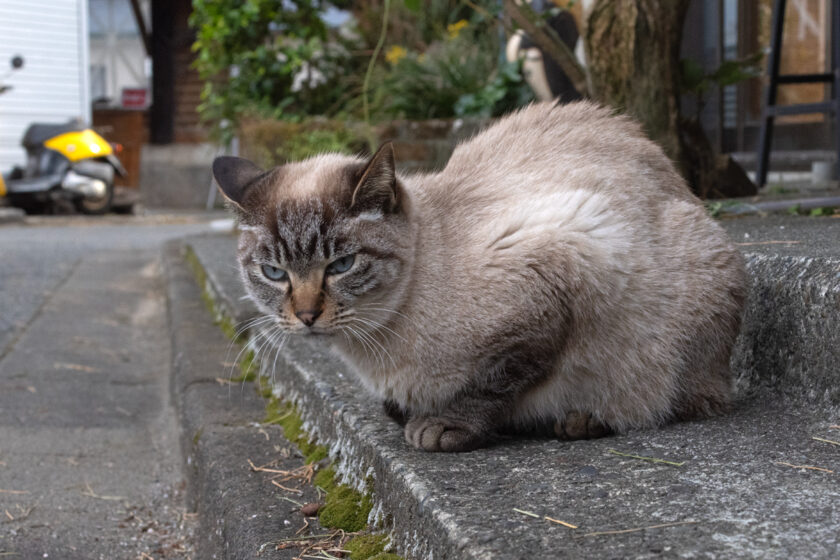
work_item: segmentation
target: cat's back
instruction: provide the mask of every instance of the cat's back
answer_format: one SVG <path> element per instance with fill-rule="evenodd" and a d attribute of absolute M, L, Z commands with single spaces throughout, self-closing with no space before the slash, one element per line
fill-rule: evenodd
<path fill-rule="evenodd" d="M 619 293 L 626 288 L 648 293 L 646 286 L 659 285 L 662 271 L 676 267 L 668 281 L 678 285 L 694 283 L 694 277 L 714 268 L 742 278 L 737 252 L 722 229 L 711 219 L 659 146 L 645 137 L 638 123 L 591 103 L 581 102 L 565 105 L 536 103 L 503 119 L 456 149 L 444 171 L 414 183 L 431 218 L 441 226 L 434 235 L 441 236 L 424 245 L 445 247 L 459 258 L 450 259 L 456 274 L 460 269 L 466 286 L 485 273 L 475 263 L 491 266 L 498 278 L 516 277 L 529 267 L 561 262 L 568 255 L 587 269 L 605 292 Z"/>
<path fill-rule="evenodd" d="M 467 249 L 483 250 L 485 239 L 509 238 L 513 232 L 520 247 L 535 247 L 561 239 L 575 238 L 600 254 L 613 254 L 629 244 L 654 245 L 691 225 L 697 233 L 684 241 L 691 245 L 711 235 L 723 244 L 725 240 L 659 146 L 646 138 L 639 125 L 632 120 L 590 102 L 579 102 L 563 105 L 544 103 L 533 104 L 502 119 L 472 139 L 458 146 L 444 170 L 414 183 L 430 215 L 441 216 L 444 236 Z"/>
<path fill-rule="evenodd" d="M 638 124 L 626 117 L 615 115 L 610 110 L 590 102 L 583 101 L 569 104 L 535 103 L 502 119 L 470 140 L 457 147 L 444 170 L 428 184 L 430 197 L 451 208 L 471 204 L 486 208 L 494 203 L 514 206 L 525 197 L 531 202 L 541 197 L 576 196 L 575 191 L 585 190 L 591 193 L 609 196 L 614 204 L 659 204 L 664 198 L 697 202 L 660 148 L 646 137 Z"/>

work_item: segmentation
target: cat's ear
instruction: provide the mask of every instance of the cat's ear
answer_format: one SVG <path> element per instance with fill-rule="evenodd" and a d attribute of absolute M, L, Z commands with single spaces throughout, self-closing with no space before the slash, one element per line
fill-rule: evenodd
<path fill-rule="evenodd" d="M 248 187 L 265 172 L 253 163 L 243 158 L 228 156 L 222 156 L 215 159 L 212 166 L 213 174 L 224 195 L 238 207 L 242 208 L 242 202 Z"/>
<path fill-rule="evenodd" d="M 391 142 L 385 142 L 375 153 L 365 167 L 354 189 L 351 201 L 351 209 L 362 211 L 374 211 L 379 210 L 387 212 L 394 212 L 398 206 L 398 191 L 395 167 L 394 149 Z"/>

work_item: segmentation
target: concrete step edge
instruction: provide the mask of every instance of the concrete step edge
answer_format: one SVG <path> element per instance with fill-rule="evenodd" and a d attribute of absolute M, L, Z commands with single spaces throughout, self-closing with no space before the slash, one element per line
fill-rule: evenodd
<path fill-rule="evenodd" d="M 342 365 L 322 350 L 302 341 L 282 351 L 275 381 L 278 394 L 299 404 L 308 431 L 330 447 L 331 455 L 339 460 L 341 473 L 361 487 L 371 474 L 376 505 L 374 512 L 380 521 L 391 528 L 398 550 L 410 558 L 482 558 L 482 549 L 467 541 L 446 511 L 438 506 L 429 488 L 412 475 L 405 453 L 394 453 L 401 437 L 395 427 L 382 424 L 382 429 L 395 431 L 395 436 L 388 435 L 394 446 L 381 446 L 372 439 L 381 440 L 382 434 L 371 434 L 370 407 L 359 407 L 357 403 L 343 401 L 330 383 L 324 381 L 323 371 L 341 371 Z M 814 258 L 746 253 L 745 259 L 753 280 L 753 290 L 737 352 L 743 359 L 733 361 L 740 370 L 739 385 L 742 391 L 757 391 L 777 383 L 805 388 L 808 399 L 837 404 L 840 400 L 833 381 L 840 343 L 834 345 L 830 336 L 840 336 L 840 271 L 837 259 L 829 257 Z M 241 310 L 240 297 L 232 286 L 214 285 L 215 275 L 208 273 L 208 287 L 225 307 Z M 779 347 L 778 338 L 790 335 L 772 327 L 780 323 L 804 334 L 795 339 L 789 357 L 780 361 L 774 354 Z M 829 336 L 828 344 L 815 353 L 809 345 L 809 338 L 815 331 Z M 781 323 L 767 320 L 769 312 L 789 318 Z M 820 370 L 827 375 L 810 375 Z M 756 346 L 757 341 L 765 340 L 769 342 Z M 813 310 L 828 310 L 821 315 Z M 330 375 L 333 382 L 343 382 Z"/>

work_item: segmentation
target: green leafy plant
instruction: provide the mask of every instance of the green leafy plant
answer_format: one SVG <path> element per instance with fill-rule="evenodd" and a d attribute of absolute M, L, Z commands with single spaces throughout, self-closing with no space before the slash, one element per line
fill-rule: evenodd
<path fill-rule="evenodd" d="M 216 134 L 224 142 L 231 140 L 241 116 L 252 115 L 274 118 L 298 118 L 310 114 L 320 114 L 335 103 L 342 91 L 335 85 L 351 59 L 348 42 L 329 30 L 321 18 L 322 2 L 313 0 L 194 0 L 190 23 L 197 32 L 193 50 L 196 54 L 195 66 L 205 81 L 199 111 L 204 120 L 212 124 Z"/>
<path fill-rule="evenodd" d="M 724 87 L 737 84 L 745 80 L 761 76 L 763 71 L 760 64 L 764 56 L 764 52 L 758 52 L 744 58 L 724 61 L 718 68 L 707 72 L 699 62 L 691 59 L 681 59 L 680 87 L 683 92 L 695 95 L 698 100 L 696 114 L 698 118 L 705 104 L 705 94 L 714 87 Z"/>
<path fill-rule="evenodd" d="M 385 93 L 384 112 L 389 115 L 413 119 L 440 118 L 471 115 L 496 116 L 528 102 L 533 96 L 522 79 L 519 64 L 500 64 L 498 60 L 499 44 L 496 36 L 485 29 L 467 30 L 457 22 L 450 26 L 449 37 L 433 44 L 423 53 L 410 52 L 396 62 L 381 83 Z"/>
<path fill-rule="evenodd" d="M 364 152 L 367 148 L 366 132 L 361 123 L 352 124 L 343 121 L 320 118 L 310 118 L 297 121 L 287 121 L 275 119 L 258 119 L 243 121 L 239 128 L 241 155 L 266 168 L 287 162 L 300 160 L 323 152 L 354 153 Z"/>
<path fill-rule="evenodd" d="M 469 93 L 461 95 L 455 105 L 454 109 L 456 116 L 475 116 L 486 117 L 502 115 L 526 104 L 534 99 L 533 91 L 525 84 L 521 69 L 521 61 L 513 63 L 504 63 L 500 65 L 492 79 L 480 90 L 476 93 Z"/>
<path fill-rule="evenodd" d="M 837 213 L 837 209 L 833 207 L 819 207 L 811 209 L 808 215 L 812 217 L 831 216 Z"/>

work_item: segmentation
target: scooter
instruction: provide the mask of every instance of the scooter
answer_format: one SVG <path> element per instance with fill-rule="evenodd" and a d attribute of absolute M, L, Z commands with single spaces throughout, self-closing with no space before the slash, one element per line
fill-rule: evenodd
<path fill-rule="evenodd" d="M 121 147 L 109 143 L 93 130 L 80 126 L 76 121 L 63 124 L 31 124 L 23 136 L 22 144 L 28 154 L 26 168 L 15 167 L 6 178 L 4 189 L 0 178 L 0 195 L 5 191 L 11 205 L 32 211 L 60 200 L 70 200 L 80 212 L 87 214 L 104 214 L 110 210 L 114 193 L 114 172 L 124 177 L 127 173 L 115 153 Z"/>
<path fill-rule="evenodd" d="M 27 153 L 27 163 L 25 168 L 15 167 L 7 176 L 0 175 L 0 197 L 7 196 L 10 203 L 31 212 L 61 200 L 70 200 L 79 211 L 88 214 L 103 214 L 110 210 L 114 193 L 114 172 L 126 177 L 126 171 L 116 155 L 123 148 L 118 144 L 111 144 L 94 131 L 84 127 L 74 120 L 64 124 L 31 124 L 25 132 L 22 143 Z M 22 68 L 24 63 L 22 56 L 16 56 L 11 59 L 12 72 Z M 0 83 L 0 94 L 12 89 L 10 85 L 3 85 L 3 79 Z"/>

